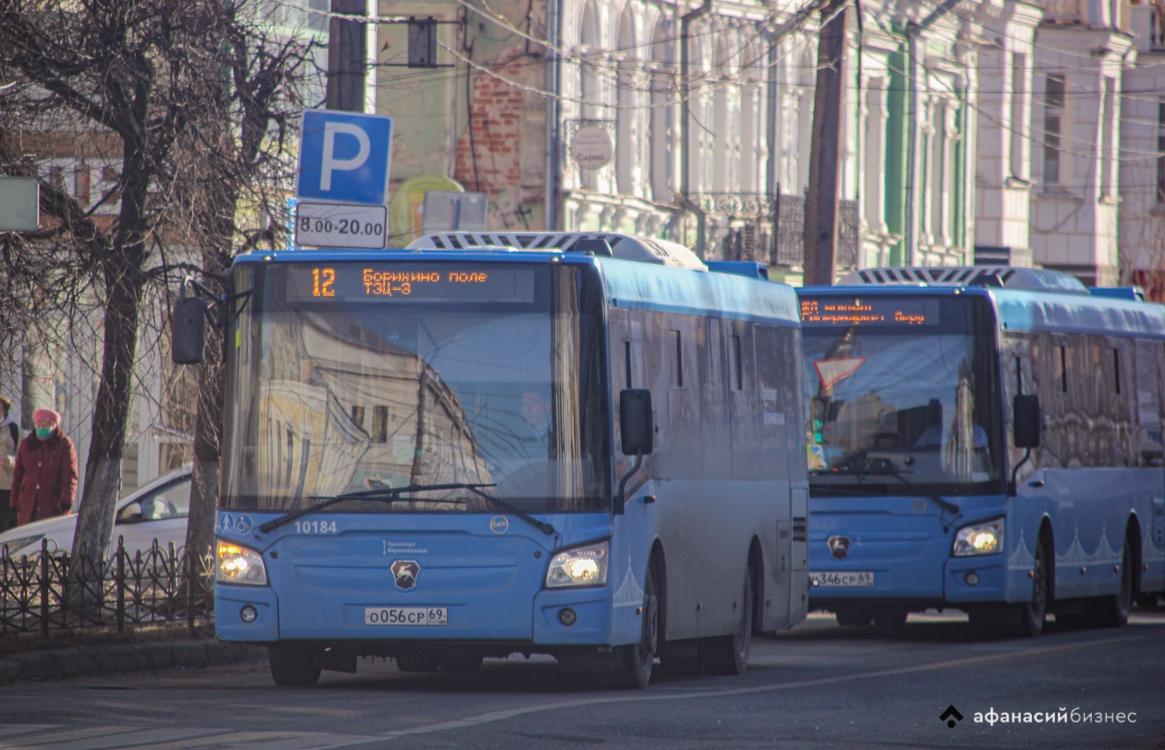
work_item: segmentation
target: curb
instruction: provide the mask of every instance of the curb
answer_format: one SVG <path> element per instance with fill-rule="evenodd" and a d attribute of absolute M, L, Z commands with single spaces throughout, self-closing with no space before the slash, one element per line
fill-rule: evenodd
<path fill-rule="evenodd" d="M 85 646 L 8 655 L 0 658 L 0 685 L 31 680 L 44 680 L 185 667 L 197 668 L 259 659 L 265 655 L 265 649 L 259 646 L 223 642 L 215 640 L 185 640 Z"/>

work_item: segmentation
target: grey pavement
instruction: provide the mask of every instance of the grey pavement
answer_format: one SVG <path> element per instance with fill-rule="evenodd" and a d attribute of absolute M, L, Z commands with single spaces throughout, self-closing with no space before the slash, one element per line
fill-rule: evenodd
<path fill-rule="evenodd" d="M 19 652 L 0 654 L 0 685 L 29 680 L 60 679 L 91 675 L 104 675 L 126 672 L 180 668 L 201 668 L 264 658 L 267 652 L 262 647 L 221 642 L 206 636 L 162 640 L 108 643 L 94 642 L 63 647 L 37 648 Z"/>

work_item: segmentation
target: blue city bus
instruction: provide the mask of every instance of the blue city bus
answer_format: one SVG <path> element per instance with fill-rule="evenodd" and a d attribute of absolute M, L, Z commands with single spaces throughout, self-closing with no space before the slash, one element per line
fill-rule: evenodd
<path fill-rule="evenodd" d="M 863 269 L 846 276 L 837 287 L 809 287 L 801 290 L 811 501 L 810 608 L 835 612 L 839 624 L 899 629 L 909 612 L 935 608 L 964 609 L 974 623 L 1038 636 L 1049 612 L 1068 626 L 1123 625 L 1137 596 L 1153 600 L 1165 587 L 1165 472 L 1162 468 L 1162 411 L 1165 400 L 1165 308 L 1114 289 L 1090 291 L 1071 276 L 1050 271 L 1004 267 Z"/>
<path fill-rule="evenodd" d="M 807 503 L 798 306 L 791 287 L 708 270 L 691 251 L 671 243 L 610 234 L 543 233 L 494 235 L 449 233 L 423 237 L 404 250 L 259 251 L 236 258 L 230 276 L 224 445 L 216 535 L 215 627 L 220 640 L 268 645 L 272 678 L 280 685 L 314 685 L 323 669 L 355 671 L 359 655 L 391 656 L 402 671 L 476 671 L 484 658 L 547 652 L 565 666 L 641 688 L 650 682 L 655 658 L 673 668 L 736 675 L 746 668 L 752 633 L 788 629 L 803 619 L 807 606 Z M 202 345 L 176 329 L 174 349 L 195 360 Z"/>

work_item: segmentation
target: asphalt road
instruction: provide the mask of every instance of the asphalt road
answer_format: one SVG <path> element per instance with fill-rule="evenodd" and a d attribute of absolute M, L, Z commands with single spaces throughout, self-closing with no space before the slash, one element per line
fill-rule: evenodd
<path fill-rule="evenodd" d="M 659 676 L 648 691 L 597 690 L 562 674 L 550 659 L 489 661 L 480 675 L 406 675 L 384 660 L 362 661 L 359 674 L 326 673 L 316 689 L 274 688 L 263 663 L 20 684 L 0 688 L 0 746 L 81 750 L 139 747 L 163 750 L 229 748 L 586 748 L 745 748 L 980 747 L 1165 748 L 1165 611 L 1138 611 L 1124 629 L 1068 630 L 1051 625 L 1040 639 L 985 638 L 975 633 L 962 616 L 913 616 L 900 636 L 837 627 L 830 616 L 815 615 L 792 632 L 755 641 L 749 672 L 742 678 Z M 951 704 L 964 718 L 952 728 L 939 716 Z M 1067 722 L 1035 721 L 1062 715 Z M 1019 721 L 988 721 L 1004 714 Z"/>

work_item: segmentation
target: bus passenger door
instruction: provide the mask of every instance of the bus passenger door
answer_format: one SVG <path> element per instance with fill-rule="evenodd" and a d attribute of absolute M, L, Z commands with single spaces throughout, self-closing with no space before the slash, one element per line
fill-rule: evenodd
<path fill-rule="evenodd" d="M 789 548 L 790 562 L 786 580 L 781 582 L 786 585 L 788 592 L 788 621 L 784 626 L 788 627 L 803 620 L 807 614 L 808 598 L 808 509 L 809 490 L 807 486 L 792 486 L 791 491 L 791 536 Z"/>

